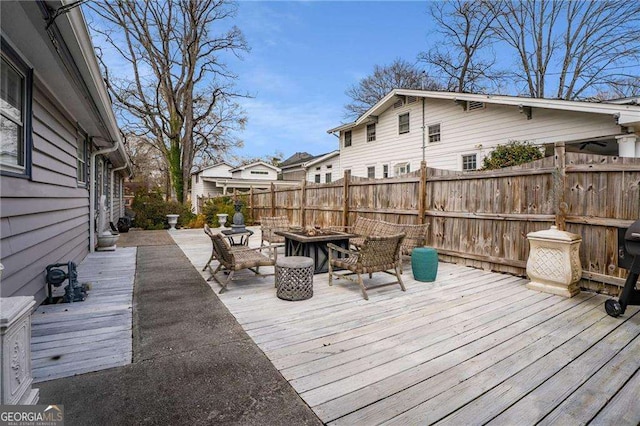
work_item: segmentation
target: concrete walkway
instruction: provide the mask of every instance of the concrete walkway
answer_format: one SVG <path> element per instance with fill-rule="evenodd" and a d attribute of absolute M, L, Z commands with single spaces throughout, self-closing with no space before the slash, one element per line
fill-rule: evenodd
<path fill-rule="evenodd" d="M 321 424 L 315 415 L 248 336 L 176 245 L 153 245 L 152 235 L 142 231 L 137 252 L 137 267 L 134 292 L 133 341 L 134 360 L 131 365 L 40 383 L 40 404 L 64 404 L 66 425 L 105 424 L 197 424 Z M 126 236 L 127 245 L 135 245 L 136 231 Z M 157 233 L 162 242 L 167 242 L 166 233 Z"/>

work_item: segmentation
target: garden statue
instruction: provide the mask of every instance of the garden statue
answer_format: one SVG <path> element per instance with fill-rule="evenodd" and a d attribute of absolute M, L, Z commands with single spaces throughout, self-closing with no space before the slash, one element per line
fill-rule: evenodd
<path fill-rule="evenodd" d="M 243 214 L 241 211 L 243 205 L 240 199 L 235 199 L 234 206 L 235 212 L 233 216 L 233 223 L 231 226 L 234 233 L 243 232 L 245 231 L 245 223 Z"/>

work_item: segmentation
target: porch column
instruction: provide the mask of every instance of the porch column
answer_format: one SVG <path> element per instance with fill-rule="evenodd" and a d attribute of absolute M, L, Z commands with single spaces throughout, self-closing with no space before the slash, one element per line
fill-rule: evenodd
<path fill-rule="evenodd" d="M 633 134 L 625 135 L 616 136 L 619 149 L 617 154 L 621 157 L 631 157 L 640 158 L 640 140 L 637 136 Z"/>

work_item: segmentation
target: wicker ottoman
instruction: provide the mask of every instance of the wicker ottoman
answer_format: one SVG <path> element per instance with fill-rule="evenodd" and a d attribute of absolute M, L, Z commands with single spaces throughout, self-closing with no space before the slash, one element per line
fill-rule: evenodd
<path fill-rule="evenodd" d="M 411 256 L 412 271 L 415 279 L 419 281 L 430 282 L 435 281 L 438 267 L 438 255 L 436 249 L 429 247 L 418 247 L 413 249 Z"/>
<path fill-rule="evenodd" d="M 277 289 L 277 297 L 286 300 L 295 301 L 308 299 L 313 296 L 313 282 L 314 262 L 312 258 L 300 256 L 291 256 L 278 259 L 275 266 L 275 285 Z"/>

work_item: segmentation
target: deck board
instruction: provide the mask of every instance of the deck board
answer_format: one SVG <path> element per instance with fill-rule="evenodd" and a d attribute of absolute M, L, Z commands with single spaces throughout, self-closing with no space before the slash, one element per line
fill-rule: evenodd
<path fill-rule="evenodd" d="M 31 343 L 32 367 L 34 383 L 129 364 L 132 359 L 132 330 L 133 288 L 136 260 L 136 247 L 120 248 L 113 252 L 98 252 L 88 255 L 78 267 L 78 282 L 92 284 L 85 301 L 67 304 L 39 305 L 32 315 L 32 336 Z M 55 289 L 54 294 L 62 294 L 64 290 L 62 287 Z"/>
<path fill-rule="evenodd" d="M 241 273 L 219 297 L 246 331 L 321 420 L 329 424 L 482 424 L 533 424 L 539 421 L 549 424 L 640 424 L 640 406 L 637 402 L 640 386 L 640 315 L 638 307 L 629 307 L 623 317 L 615 319 L 606 315 L 603 306 L 606 297 L 586 292 L 569 299 L 528 290 L 525 279 L 449 264 L 439 264 L 438 280 L 432 283 L 413 281 L 410 268 L 405 265 L 403 277 L 408 291 L 403 293 L 397 285 L 369 291 L 370 301 L 363 300 L 357 285 L 337 283 L 329 287 L 326 273 L 314 276 L 314 296 L 307 301 L 291 302 L 276 299 L 273 278 L 257 278 L 249 273 Z M 178 231 L 171 235 L 199 271 L 210 257 L 211 244 L 202 231 Z M 218 294 L 219 286 L 210 281 L 211 289 Z M 255 246 L 260 236 L 254 235 L 250 243 Z M 381 281 L 389 278 L 379 274 Z"/>

